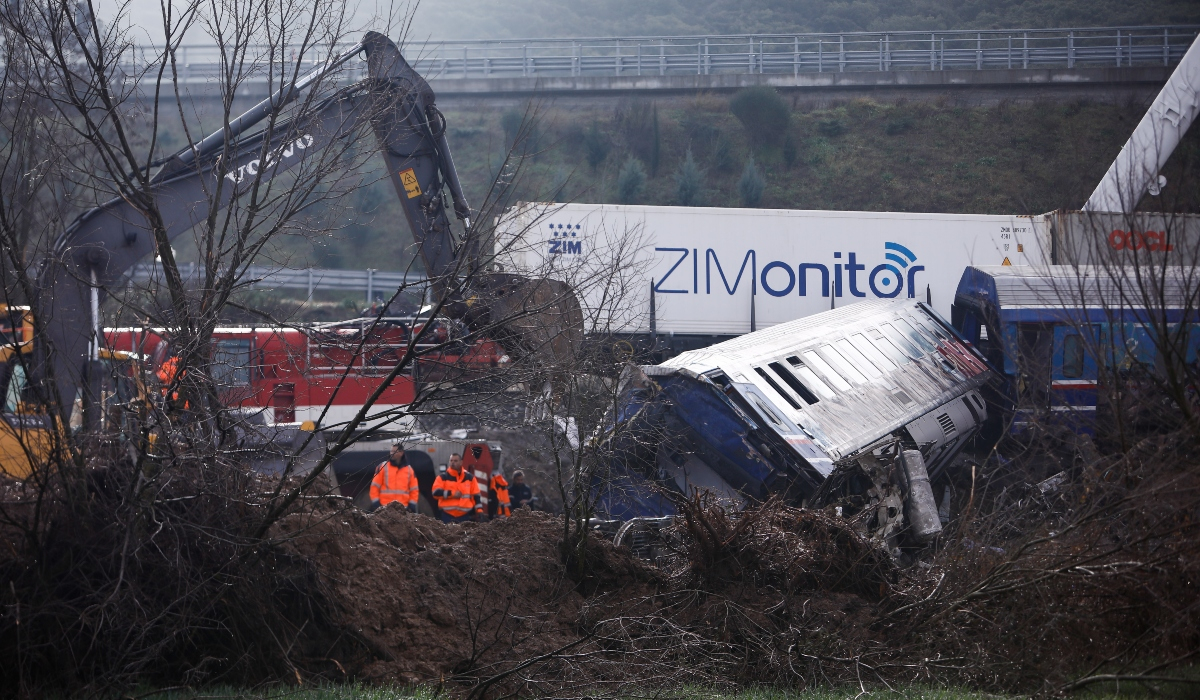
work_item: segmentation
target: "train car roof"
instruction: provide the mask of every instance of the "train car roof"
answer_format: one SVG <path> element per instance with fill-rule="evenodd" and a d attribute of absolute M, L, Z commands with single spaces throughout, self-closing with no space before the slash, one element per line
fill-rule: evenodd
<path fill-rule="evenodd" d="M 698 350 L 684 352 L 658 367 L 682 369 L 712 377 L 719 371 L 735 383 L 751 384 L 788 418 L 804 429 L 825 452 L 837 459 L 851 455 L 884 436 L 984 383 L 990 375 L 985 361 L 927 306 L 914 300 L 897 301 L 883 300 L 859 303 L 782 324 Z"/>
<path fill-rule="evenodd" d="M 1184 267 L 1108 267 L 1056 265 L 1043 267 L 1015 266 L 974 266 L 966 268 L 955 296 L 977 299 L 987 304 L 994 304 L 1001 310 L 1047 310 L 1083 309 L 1115 310 L 1144 308 L 1195 309 L 1200 288 L 1200 270 Z"/>

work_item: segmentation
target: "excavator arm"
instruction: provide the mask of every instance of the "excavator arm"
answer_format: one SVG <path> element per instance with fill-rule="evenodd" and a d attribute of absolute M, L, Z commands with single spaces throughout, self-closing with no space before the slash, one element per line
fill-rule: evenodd
<path fill-rule="evenodd" d="M 69 406 L 77 388 L 87 383 L 89 362 L 98 359 L 100 337 L 99 306 L 109 288 L 119 284 L 134 265 L 159 249 L 158 238 L 173 239 L 209 218 L 214 206 L 224 208 L 284 171 L 326 168 L 330 145 L 369 126 L 374 132 L 435 293 L 450 295 L 447 314 L 467 321 L 472 328 L 492 330 L 511 352 L 573 352 L 581 340 L 582 317 L 573 293 L 561 283 L 480 272 L 478 245 L 473 239 L 470 214 L 447 143 L 445 121 L 437 109 L 430 85 L 409 66 L 394 43 L 382 34 L 368 32 L 361 43 L 269 97 L 222 129 L 170 157 L 144 190 L 119 197 L 80 215 L 63 233 L 38 271 L 38 311 L 51 353 L 42 355 L 34 372 L 52 371 L 59 400 Z M 368 78 L 338 91 L 287 121 L 243 137 L 243 133 L 296 99 L 301 91 L 361 52 L 367 54 Z M 445 192 L 457 217 L 465 222 L 467 233 L 461 240 L 451 230 Z M 511 328 L 495 328 L 495 320 L 513 318 Z"/>

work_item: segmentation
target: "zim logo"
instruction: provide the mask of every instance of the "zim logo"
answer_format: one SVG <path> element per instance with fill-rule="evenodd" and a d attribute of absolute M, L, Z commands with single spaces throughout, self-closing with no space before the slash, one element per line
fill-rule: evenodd
<path fill-rule="evenodd" d="M 565 254 L 574 255 L 582 254 L 582 240 L 568 240 L 577 237 L 581 232 L 581 224 L 560 224 L 549 223 L 547 225 L 553 239 L 547 241 L 548 247 L 547 255 L 561 255 Z"/>

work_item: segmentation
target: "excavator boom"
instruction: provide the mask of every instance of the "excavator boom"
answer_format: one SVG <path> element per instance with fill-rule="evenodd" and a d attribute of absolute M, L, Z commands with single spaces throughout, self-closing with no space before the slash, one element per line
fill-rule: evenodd
<path fill-rule="evenodd" d="M 467 278 L 471 288 L 447 305 L 448 313 L 482 329 L 539 299 L 550 318 L 544 323 L 515 320 L 513 329 L 497 329 L 502 344 L 507 337 L 514 352 L 574 351 L 581 338 L 581 313 L 573 294 L 562 283 L 483 273 L 479 269 L 479 248 L 470 223 L 470 210 L 457 176 L 446 137 L 446 126 L 428 83 L 406 62 L 397 46 L 384 35 L 369 31 L 358 45 L 271 96 L 224 127 L 168 159 L 146 188 L 127 193 L 80 215 L 62 234 L 39 270 L 35 308 L 49 341 L 34 373 L 52 372 L 59 405 L 70 405 L 77 388 L 86 384 L 88 361 L 97 359 L 99 348 L 99 308 L 108 288 L 119 286 L 129 269 L 186 231 L 214 219 L 214 215 L 286 170 L 312 173 L 329 166 L 330 145 L 372 129 L 435 292 L 447 296 Z M 338 91 L 287 120 L 278 121 L 250 135 L 242 135 L 298 98 L 301 91 L 334 71 L 359 52 L 366 53 L 368 77 Z M 456 217 L 464 221 L 467 233 L 460 240 L 453 232 L 444 193 L 448 191 Z M 566 342 L 556 337 L 565 331 L 570 338 Z"/>

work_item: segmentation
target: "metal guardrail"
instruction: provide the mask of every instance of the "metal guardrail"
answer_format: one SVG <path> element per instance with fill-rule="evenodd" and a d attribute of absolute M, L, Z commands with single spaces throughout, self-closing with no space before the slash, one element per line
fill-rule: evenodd
<path fill-rule="evenodd" d="M 423 273 L 386 272 L 372 269 L 360 270 L 323 269 L 317 268 L 293 269 L 261 266 L 249 266 L 242 278 L 253 288 L 270 289 L 295 289 L 306 290 L 310 299 L 316 290 L 339 290 L 365 292 L 368 303 L 376 298 L 376 291 L 388 296 L 402 285 L 410 286 L 419 285 L 427 279 Z M 141 285 L 163 282 L 162 268 L 156 264 L 140 264 L 132 270 L 128 281 Z M 179 263 L 180 273 L 185 282 L 194 282 L 200 279 L 203 270 L 197 263 Z"/>
<path fill-rule="evenodd" d="M 488 79 L 521 77 L 749 74 L 789 74 L 870 71 L 913 71 L 1104 67 L 1169 66 L 1178 62 L 1200 31 L 1200 25 L 1014 30 L 703 36 L 683 37 L 633 37 L 442 42 L 403 47 L 411 64 L 428 79 Z M 175 57 L 182 81 L 208 83 L 221 76 L 220 52 L 216 47 L 182 46 Z M 134 47 L 125 73 L 136 75 L 161 61 L 161 48 Z M 286 62 L 262 60 L 248 79 L 262 81 L 293 73 L 295 59 Z M 365 62 L 348 63 L 342 80 L 356 80 L 365 74 Z M 302 71 L 318 65 L 330 53 L 313 51 L 299 63 Z M 264 48 L 258 52 L 265 57 L 282 53 Z"/>

